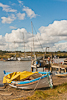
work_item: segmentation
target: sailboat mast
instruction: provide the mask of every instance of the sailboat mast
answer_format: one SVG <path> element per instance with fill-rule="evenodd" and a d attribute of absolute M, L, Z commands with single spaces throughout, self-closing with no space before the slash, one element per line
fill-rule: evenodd
<path fill-rule="evenodd" d="M 35 55 L 34 45 L 34 41 L 33 30 L 33 25 L 31 20 L 32 31 L 33 43 L 33 54 Z"/>
<path fill-rule="evenodd" d="M 16 56 L 16 51 L 15 42 L 14 40 L 14 44 L 15 52 L 15 58 Z"/>
<path fill-rule="evenodd" d="M 25 51 L 25 43 L 24 38 L 24 34 L 23 32 L 23 36 L 24 48 L 24 58 L 26 56 Z"/>

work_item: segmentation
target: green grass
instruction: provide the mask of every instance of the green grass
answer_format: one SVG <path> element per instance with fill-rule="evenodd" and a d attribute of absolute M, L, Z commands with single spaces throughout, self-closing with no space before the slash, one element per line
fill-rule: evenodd
<path fill-rule="evenodd" d="M 67 83 L 66 83 L 64 84 L 63 84 L 53 88 L 54 89 L 41 90 L 36 90 L 32 96 L 29 96 L 25 98 L 18 98 L 13 100 L 59 100 L 59 96 L 65 94 L 63 93 L 67 93 Z"/>

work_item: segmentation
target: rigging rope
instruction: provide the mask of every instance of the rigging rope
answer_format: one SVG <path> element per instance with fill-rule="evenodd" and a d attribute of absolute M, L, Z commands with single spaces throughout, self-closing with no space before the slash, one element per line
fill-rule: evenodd
<path fill-rule="evenodd" d="M 47 76 L 50 87 L 53 88 L 53 86 L 52 79 L 49 79 L 49 74 L 47 72 Z"/>
<path fill-rule="evenodd" d="M 41 43 L 40 44 L 40 45 L 44 53 L 44 50 Z M 36 31 L 34 25 L 33 26 L 36 34 L 38 33 Z M 40 41 L 40 39 L 38 38 L 39 43 Z"/>
<path fill-rule="evenodd" d="M 43 82 L 47 84 L 49 83 L 50 87 L 53 88 L 53 86 L 52 79 L 49 79 L 49 74 L 47 72 L 48 83 L 47 81 Z M 41 76 L 37 83 L 33 91 L 31 92 L 34 92 L 38 85 L 40 80 L 41 80 Z M 51 75 L 50 74 L 50 76 L 51 76 Z"/>

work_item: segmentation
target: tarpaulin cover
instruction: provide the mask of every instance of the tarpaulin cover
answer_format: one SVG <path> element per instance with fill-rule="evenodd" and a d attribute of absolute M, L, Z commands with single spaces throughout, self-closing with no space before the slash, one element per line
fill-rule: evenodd
<path fill-rule="evenodd" d="M 21 81 L 22 79 L 22 82 L 25 78 L 26 79 L 35 73 L 39 73 L 37 72 L 32 73 L 34 72 L 24 71 L 22 72 L 14 72 L 9 74 L 5 76 L 4 75 L 3 82 L 4 83 L 11 83 L 11 81 Z"/>

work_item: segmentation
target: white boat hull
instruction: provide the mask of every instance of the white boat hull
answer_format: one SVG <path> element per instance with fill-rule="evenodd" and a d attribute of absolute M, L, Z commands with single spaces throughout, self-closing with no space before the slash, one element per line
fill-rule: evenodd
<path fill-rule="evenodd" d="M 65 76 L 66 78 L 67 74 L 67 73 L 56 73 L 55 75 L 59 77 L 64 77 Z"/>
<path fill-rule="evenodd" d="M 43 78 L 44 79 L 37 80 L 37 81 L 26 84 L 18 84 L 18 82 L 16 82 L 9 84 L 11 87 L 23 89 L 32 89 L 36 88 L 36 89 L 40 88 L 51 87 L 52 86 L 53 87 L 52 79 L 50 75 L 49 77 L 49 81 L 47 77 Z"/>

